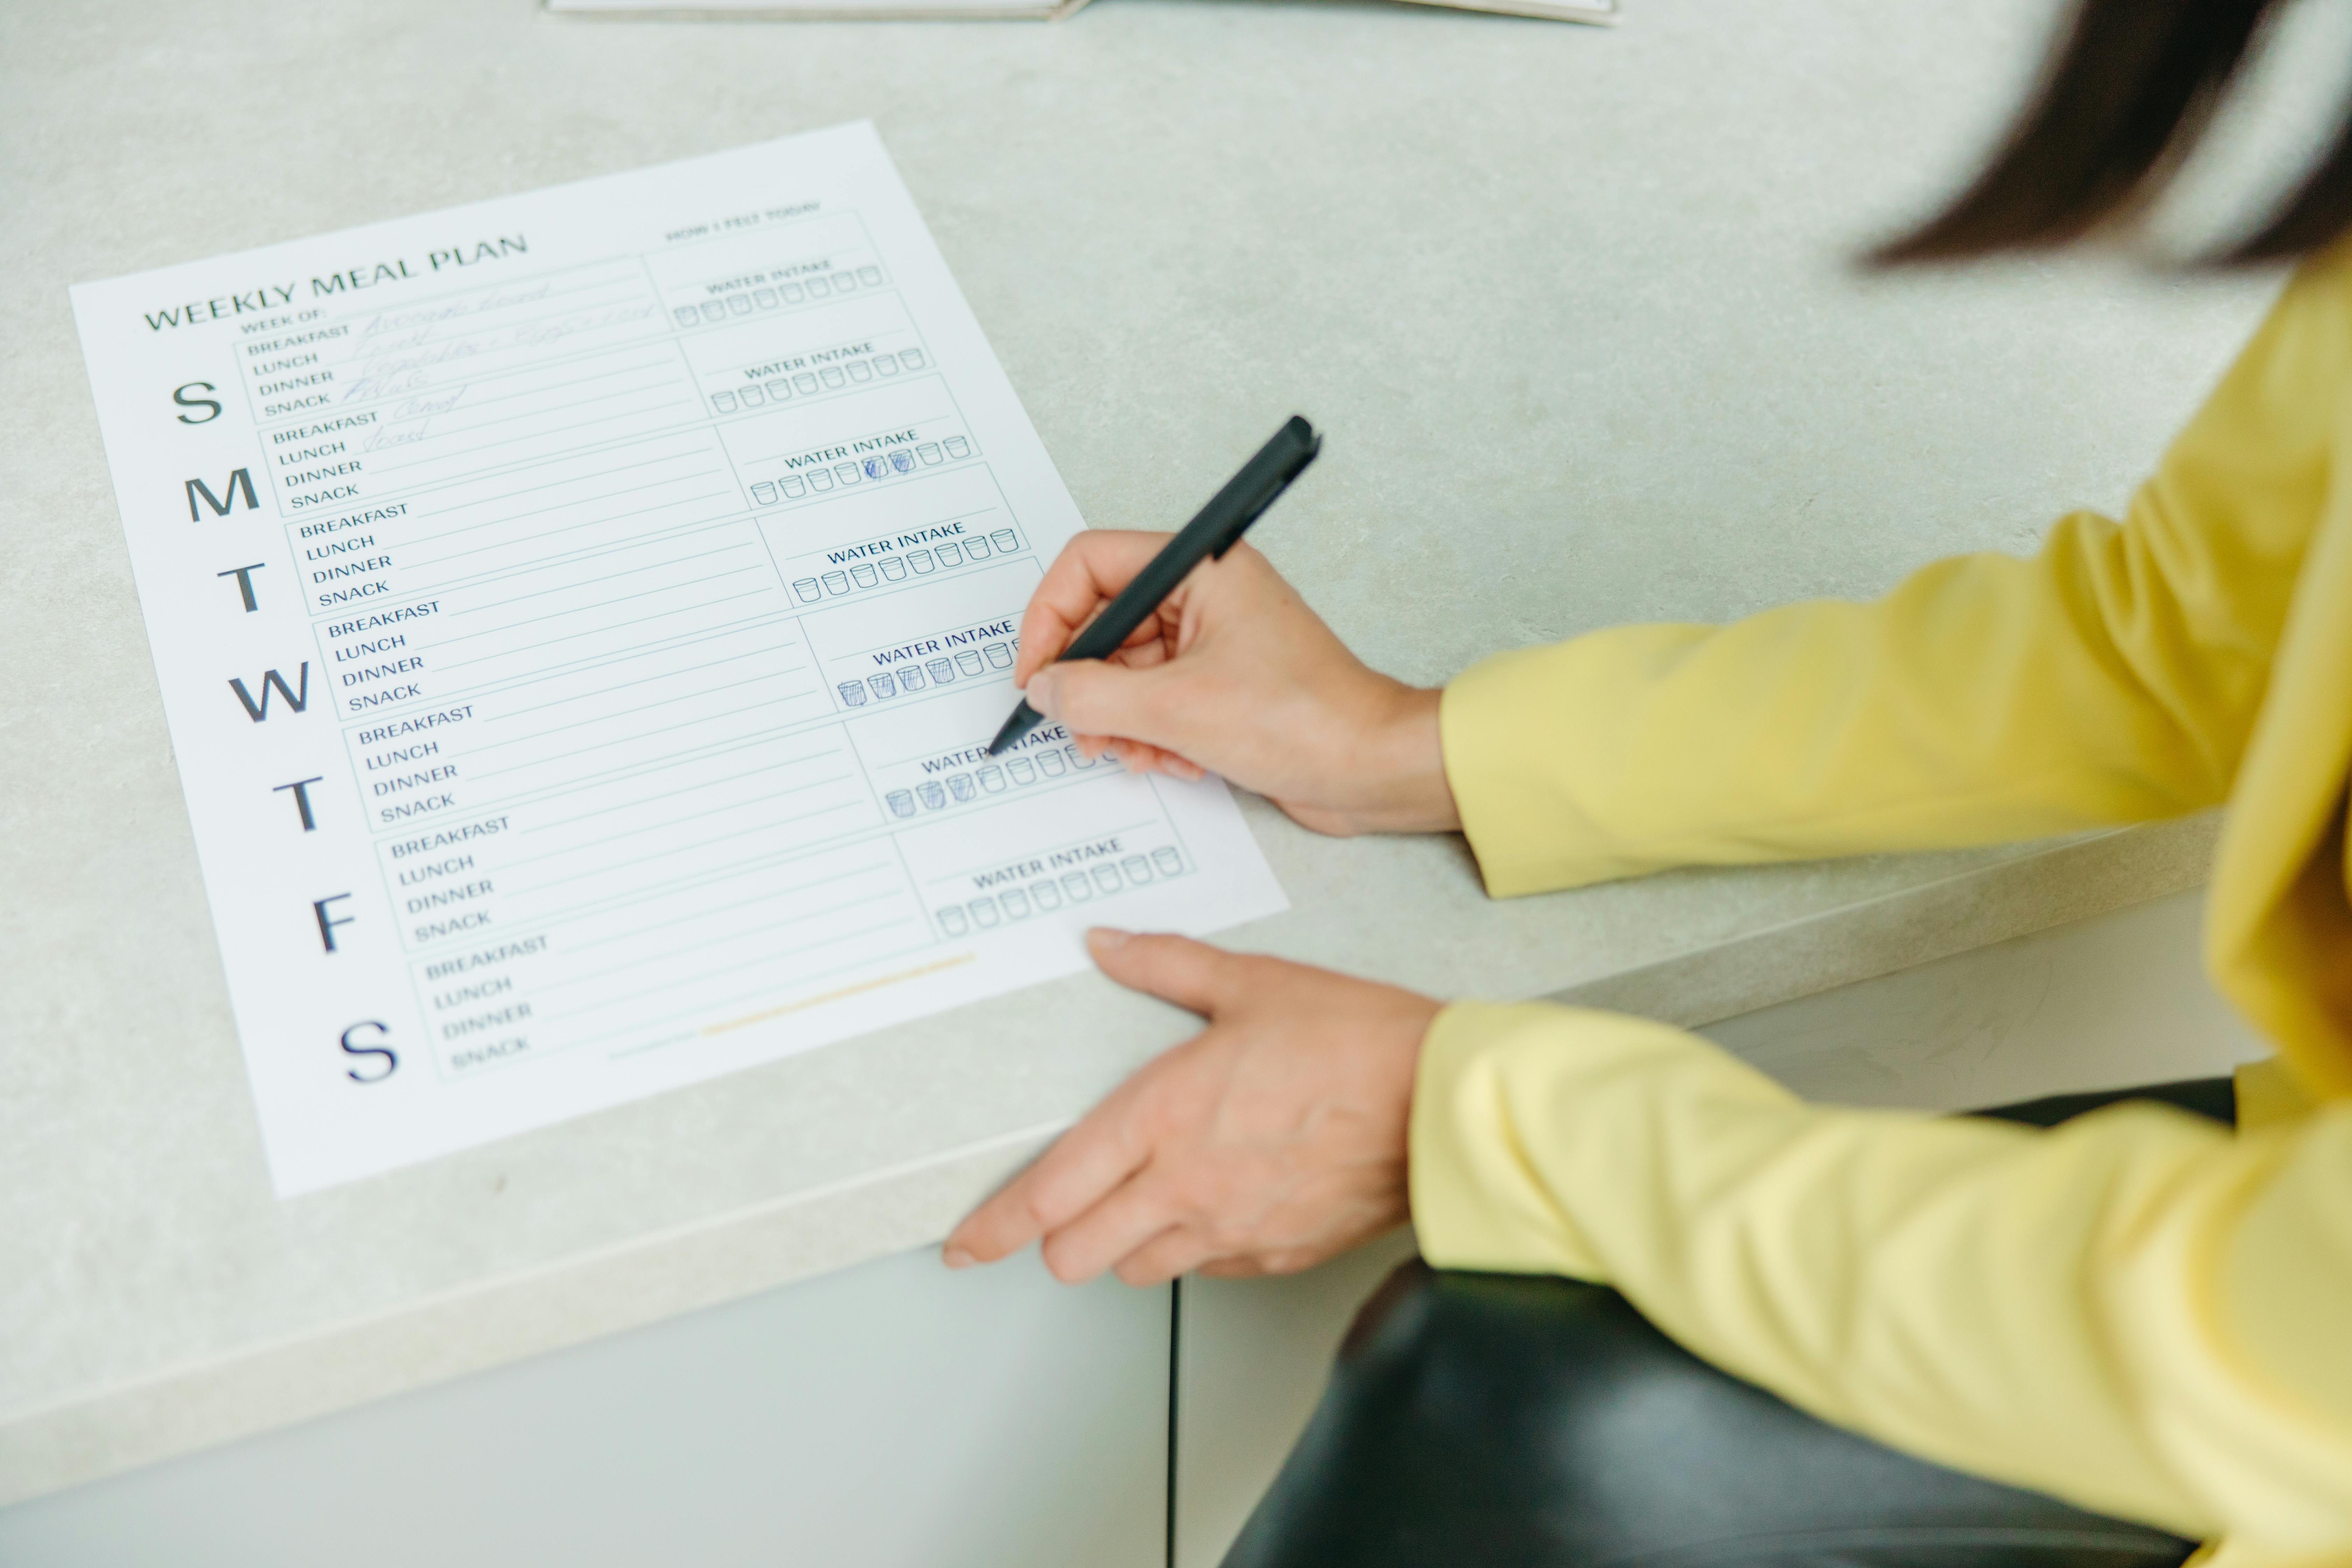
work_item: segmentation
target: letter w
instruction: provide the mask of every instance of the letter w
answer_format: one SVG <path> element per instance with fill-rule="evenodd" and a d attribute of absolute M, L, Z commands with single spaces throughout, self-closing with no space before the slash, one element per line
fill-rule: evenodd
<path fill-rule="evenodd" d="M 228 682 L 254 722 L 262 722 L 268 718 L 270 692 L 273 687 L 287 705 L 299 714 L 306 708 L 308 665 L 306 660 L 300 667 L 299 676 L 299 690 L 289 689 L 278 669 L 270 668 L 261 679 L 262 692 L 257 703 L 240 678 L 231 678 Z"/>
<path fill-rule="evenodd" d="M 257 495 L 247 468 L 241 468 L 234 471 L 223 486 L 227 499 L 217 498 L 202 479 L 193 478 L 185 481 L 186 495 L 192 521 L 200 521 L 199 501 L 209 507 L 214 516 L 226 516 L 235 506 L 240 495 L 247 510 L 258 510 Z"/>

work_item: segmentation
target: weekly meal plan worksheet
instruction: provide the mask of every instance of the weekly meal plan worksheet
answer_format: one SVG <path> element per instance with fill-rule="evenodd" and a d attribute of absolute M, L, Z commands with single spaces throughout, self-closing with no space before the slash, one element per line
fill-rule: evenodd
<path fill-rule="evenodd" d="M 75 307 L 275 1184 L 286 1195 L 362 1176 L 988 996 L 1083 966 L 1082 929 L 1097 921 L 1201 932 L 1283 909 L 1282 893 L 1222 784 L 1181 784 L 1091 762 L 1050 723 L 997 759 L 982 749 L 1016 699 L 1011 676 L 1021 614 L 1045 565 L 1082 522 L 872 129 L 864 124 L 74 289 Z"/>

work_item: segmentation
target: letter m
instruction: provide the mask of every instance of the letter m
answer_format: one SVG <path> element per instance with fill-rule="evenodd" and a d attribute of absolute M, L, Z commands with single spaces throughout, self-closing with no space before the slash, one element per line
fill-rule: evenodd
<path fill-rule="evenodd" d="M 185 490 L 192 521 L 202 520 L 198 502 L 209 507 L 214 516 L 226 516 L 235 506 L 241 494 L 246 508 L 258 510 L 257 494 L 247 468 L 241 468 L 233 471 L 224 485 L 226 499 L 216 496 L 201 478 L 191 478 L 185 481 Z"/>
<path fill-rule="evenodd" d="M 278 670 L 271 668 L 261 679 L 261 694 L 257 702 L 240 678 L 231 678 L 228 683 L 254 722 L 259 723 L 267 720 L 272 688 L 284 700 L 284 704 L 299 713 L 304 710 L 307 701 L 307 661 L 303 661 L 299 671 L 299 690 L 288 687 Z"/>

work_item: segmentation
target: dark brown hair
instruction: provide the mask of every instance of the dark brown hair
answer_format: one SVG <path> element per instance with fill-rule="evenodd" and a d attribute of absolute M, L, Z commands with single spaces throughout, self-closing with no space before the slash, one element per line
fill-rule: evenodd
<path fill-rule="evenodd" d="M 2263 28 L 2291 0 L 2083 0 L 2053 52 L 2037 91 L 1987 167 L 1941 214 L 1871 254 L 1871 262 L 1885 265 L 1976 258 L 2000 252 L 2054 248 L 2144 214 L 2212 123 L 2214 112 Z M 2223 266 L 2295 258 L 2323 247 L 2352 226 L 2352 118 L 2292 195 L 2256 230 L 2210 259 Z"/>

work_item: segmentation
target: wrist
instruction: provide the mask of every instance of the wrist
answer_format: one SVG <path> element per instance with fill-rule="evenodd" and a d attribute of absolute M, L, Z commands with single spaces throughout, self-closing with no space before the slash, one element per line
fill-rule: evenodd
<path fill-rule="evenodd" d="M 1382 678 L 1384 689 L 1378 715 L 1363 733 L 1363 754 L 1357 760 L 1358 776 L 1367 786 L 1363 810 L 1367 827 L 1375 830 L 1406 832 L 1449 832 L 1461 828 L 1460 815 L 1445 773 L 1440 715 L 1443 689 L 1419 689 Z"/>

